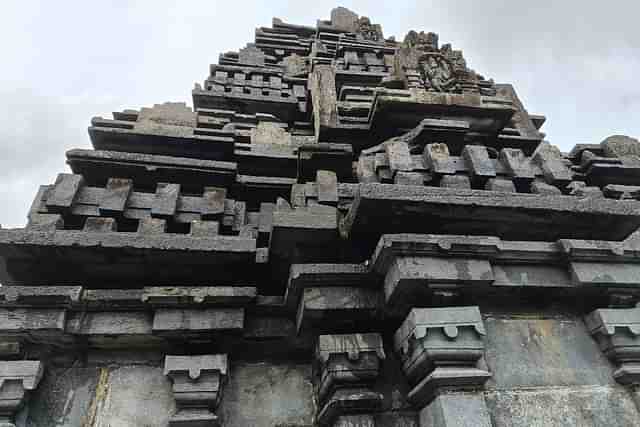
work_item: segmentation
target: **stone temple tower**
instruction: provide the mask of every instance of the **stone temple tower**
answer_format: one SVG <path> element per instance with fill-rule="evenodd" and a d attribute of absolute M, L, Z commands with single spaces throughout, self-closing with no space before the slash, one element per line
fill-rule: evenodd
<path fill-rule="evenodd" d="M 37 191 L 24 229 L 0 229 L 0 388 L 0 425 L 24 427 L 285 427 L 640 426 L 640 256 L 640 244 L 633 234 L 640 225 L 640 141 L 619 135 L 563 153 L 543 138 L 543 116 L 529 114 L 510 84 L 497 83 L 473 70 L 461 52 L 432 33 L 410 31 L 402 41 L 385 37 L 381 26 L 342 7 L 311 28 L 274 19 L 271 27 L 256 29 L 254 42 L 236 52 L 223 53 L 204 81 L 193 88 L 193 107 L 172 102 L 114 113 L 112 118 L 94 117 L 88 131 L 94 150 L 75 149 L 65 153 L 70 170 Z"/>

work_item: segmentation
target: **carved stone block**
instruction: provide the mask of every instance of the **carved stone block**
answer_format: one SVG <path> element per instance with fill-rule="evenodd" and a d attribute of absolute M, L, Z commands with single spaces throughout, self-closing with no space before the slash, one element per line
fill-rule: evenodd
<path fill-rule="evenodd" d="M 130 179 L 110 178 L 107 183 L 99 207 L 101 214 L 118 213 L 122 213 L 125 209 L 128 198 L 133 188 L 133 181 Z"/>
<path fill-rule="evenodd" d="M 13 418 L 24 403 L 27 391 L 28 392 L 36 389 L 43 374 L 43 366 L 40 361 L 2 361 L 0 364 L 0 425 L 4 427 L 15 426 L 13 423 Z"/>
<path fill-rule="evenodd" d="M 572 179 L 572 174 L 568 167 L 564 164 L 561 152 L 558 148 L 544 141 L 537 148 L 532 157 L 534 162 L 542 169 L 545 179 L 548 184 L 552 184 L 558 186 L 563 186 L 569 183 Z"/>
<path fill-rule="evenodd" d="M 490 158 L 486 147 L 482 146 L 466 145 L 462 152 L 462 156 L 474 178 L 484 179 L 496 176 L 495 166 Z"/>
<path fill-rule="evenodd" d="M 172 217 L 176 212 L 177 204 L 180 191 L 180 185 L 176 184 L 158 183 L 151 212 L 154 217 Z"/>
<path fill-rule="evenodd" d="M 529 159 L 525 155 L 523 151 L 519 149 L 503 148 L 500 152 L 499 159 L 505 166 L 509 174 L 514 180 L 531 181 L 535 178 L 535 172 Z"/>
<path fill-rule="evenodd" d="M 403 369 L 410 382 L 415 385 L 408 397 L 411 402 L 423 407 L 428 403 L 442 390 L 476 389 L 482 386 L 490 377 L 490 373 L 476 366 L 484 353 L 484 341 L 485 329 L 478 307 L 452 307 L 447 308 L 413 309 L 396 333 L 394 339 L 394 346 L 401 359 Z"/>
<path fill-rule="evenodd" d="M 640 384 L 640 307 L 628 309 L 599 309 L 585 317 L 585 322 L 590 332 L 597 342 L 605 355 L 615 363 L 619 365 L 619 369 L 614 372 L 614 377 L 620 384 Z"/>
<path fill-rule="evenodd" d="M 214 412 L 217 408 L 222 396 L 223 389 L 228 377 L 228 362 L 226 353 L 218 355 L 186 356 L 166 356 L 165 361 L 164 373 L 171 378 L 173 383 L 172 388 L 177 408 L 177 412 L 169 422 L 170 427 L 190 427 L 219 426 L 219 421 Z"/>
<path fill-rule="evenodd" d="M 52 211 L 62 211 L 70 208 L 77 193 L 84 184 L 84 180 L 81 175 L 65 174 L 59 174 L 53 187 L 47 194 L 46 203 L 47 208 Z"/>
<path fill-rule="evenodd" d="M 425 164 L 434 174 L 455 174 L 456 170 L 455 164 L 449 155 L 449 150 L 447 144 L 438 143 L 434 144 L 427 144 L 424 149 L 423 156 Z"/>
<path fill-rule="evenodd" d="M 404 371 L 413 382 L 420 380 L 437 366 L 444 365 L 474 366 L 484 353 L 484 347 L 483 338 L 485 334 L 484 325 L 478 307 L 453 307 L 447 308 L 413 309 L 395 334 L 394 345 L 401 358 Z"/>
<path fill-rule="evenodd" d="M 337 417 L 360 413 L 374 412 L 382 403 L 382 395 L 369 389 L 378 376 L 381 361 L 385 359 L 385 355 L 381 335 L 373 333 L 365 334 L 321 335 L 318 339 L 316 350 L 319 380 L 317 385 L 318 397 L 321 407 L 318 417 L 319 425 L 342 425 L 338 422 L 331 424 Z"/>

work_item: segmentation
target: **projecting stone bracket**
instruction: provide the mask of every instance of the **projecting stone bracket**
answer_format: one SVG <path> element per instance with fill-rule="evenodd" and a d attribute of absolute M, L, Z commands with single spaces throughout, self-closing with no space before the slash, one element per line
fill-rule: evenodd
<path fill-rule="evenodd" d="M 413 309 L 396 333 L 394 339 L 395 350 L 400 356 L 403 369 L 413 387 L 408 396 L 408 400 L 417 407 L 423 408 L 420 417 L 431 421 L 421 421 L 421 425 L 449 426 L 443 408 L 451 405 L 456 406 L 458 400 L 467 400 L 471 397 L 480 409 L 479 413 L 485 414 L 484 419 L 469 418 L 466 425 L 488 425 L 486 405 L 482 396 L 477 393 L 491 376 L 489 372 L 479 367 L 478 363 L 484 354 L 484 338 L 486 334 L 479 307 L 454 307 L 450 308 Z"/>
<path fill-rule="evenodd" d="M 43 375 L 43 367 L 40 361 L 0 361 L 0 427 L 15 427 L 14 418 L 17 413 L 24 404 L 28 392 L 36 389 Z"/>
<path fill-rule="evenodd" d="M 316 358 L 318 369 L 317 397 L 320 409 L 317 416 L 318 426 L 335 426 L 350 425 L 375 426 L 372 414 L 381 407 L 383 396 L 379 393 L 371 389 L 379 374 L 381 360 L 385 360 L 385 355 L 381 335 L 371 334 L 320 335 L 316 350 Z"/>
<path fill-rule="evenodd" d="M 613 373 L 616 381 L 625 385 L 640 385 L 640 306 L 629 309 L 599 309 L 585 317 L 585 322 L 590 332 L 599 345 L 604 354 L 612 361 L 618 365 L 618 369 Z"/>
<path fill-rule="evenodd" d="M 217 408 L 222 396 L 223 389 L 228 377 L 228 362 L 226 353 L 221 355 L 185 356 L 166 356 L 165 361 L 164 373 L 171 378 L 173 382 L 172 389 L 178 410 L 169 421 L 170 427 L 185 427 L 218 426 L 222 424 L 214 412 Z"/>

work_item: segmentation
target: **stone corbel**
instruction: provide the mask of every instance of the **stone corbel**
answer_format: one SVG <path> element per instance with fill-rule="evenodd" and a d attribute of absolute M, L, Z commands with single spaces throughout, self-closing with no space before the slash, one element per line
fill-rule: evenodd
<path fill-rule="evenodd" d="M 597 342 L 605 355 L 612 361 L 618 365 L 618 369 L 613 373 L 616 381 L 625 385 L 640 385 L 640 307 L 626 309 L 599 309 L 585 317 L 585 322 L 591 334 Z"/>
<path fill-rule="evenodd" d="M 173 383 L 172 390 L 176 401 L 177 411 L 170 420 L 169 427 L 185 427 L 220 426 L 220 420 L 214 413 L 221 399 L 224 386 L 228 377 L 228 362 L 226 353 L 221 355 L 181 356 L 166 356 L 165 361 L 164 373 L 171 378 Z"/>
<path fill-rule="evenodd" d="M 368 334 L 320 335 L 316 350 L 316 358 L 318 369 L 317 397 L 320 410 L 317 416 L 318 425 L 335 427 L 356 425 L 361 426 L 373 427 L 375 422 L 372 415 L 381 407 L 383 396 L 372 390 L 372 386 L 379 374 L 381 361 L 385 359 L 382 339 L 379 334 L 371 333 Z"/>
<path fill-rule="evenodd" d="M 40 361 L 0 361 L 0 427 L 15 427 L 14 420 L 17 413 L 25 403 L 27 393 L 36 389 L 43 375 L 43 366 Z"/>
<path fill-rule="evenodd" d="M 446 308 L 413 309 L 395 334 L 394 341 L 395 350 L 400 356 L 403 369 L 413 387 L 408 396 L 408 400 L 418 408 L 423 408 L 421 412 L 421 425 L 449 425 L 443 418 L 449 407 L 454 407 L 458 404 L 476 408 L 472 413 L 467 414 L 473 425 L 483 426 L 490 425 L 487 408 L 482 395 L 477 392 L 491 376 L 489 372 L 477 366 L 484 353 L 484 337 L 486 333 L 478 306 Z"/>

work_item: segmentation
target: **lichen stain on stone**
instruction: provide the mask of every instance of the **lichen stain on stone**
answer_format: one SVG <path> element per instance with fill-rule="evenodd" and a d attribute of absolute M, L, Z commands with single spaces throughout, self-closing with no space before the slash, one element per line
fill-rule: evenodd
<path fill-rule="evenodd" d="M 562 344 L 558 338 L 562 331 L 554 330 L 557 323 L 551 319 L 538 319 L 528 322 L 530 339 L 529 341 L 538 347 L 537 353 L 540 357 L 541 366 L 546 375 L 555 376 L 556 369 L 563 366 L 568 366 L 568 362 L 565 351 L 563 351 Z M 547 370 L 547 367 L 553 367 L 553 370 Z M 572 372 L 569 368 L 565 373 Z M 553 380 L 553 378 L 548 379 Z"/>
<path fill-rule="evenodd" d="M 91 403 L 86 419 L 82 421 L 81 427 L 96 427 L 98 419 L 98 415 L 105 402 L 109 389 L 109 368 L 100 368 L 100 373 L 94 397 Z"/>

